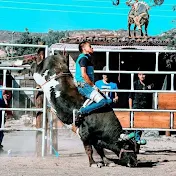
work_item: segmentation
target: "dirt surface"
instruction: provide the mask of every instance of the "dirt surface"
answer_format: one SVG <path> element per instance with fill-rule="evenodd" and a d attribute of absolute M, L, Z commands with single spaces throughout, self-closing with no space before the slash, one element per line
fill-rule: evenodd
<path fill-rule="evenodd" d="M 37 158 L 35 155 L 35 132 L 17 132 L 5 133 L 5 136 L 3 144 L 6 151 L 11 150 L 11 154 L 12 155 L 8 156 L 7 152 L 3 155 L 0 156 L 0 176 L 46 176 L 54 176 L 58 175 L 65 176 L 63 175 L 72 176 L 82 176 L 86 175 L 97 176 L 115 176 L 119 175 L 128 176 L 135 176 L 139 175 L 144 176 L 176 176 L 176 136 L 168 137 L 162 136 L 157 138 L 147 137 L 146 138 L 148 142 L 147 145 L 141 148 L 146 152 L 138 155 L 139 162 L 139 166 L 136 168 L 128 168 L 123 166 L 117 165 L 116 167 L 90 168 L 88 165 L 88 160 L 86 155 L 82 144 L 79 138 L 71 132 L 67 130 L 59 130 L 58 135 L 58 147 L 59 157 L 57 158 L 53 155 L 54 156 L 49 155 L 44 158 Z M 114 157 L 113 153 L 106 151 L 108 157 Z M 99 159 L 95 151 L 95 159 L 99 161 Z"/>

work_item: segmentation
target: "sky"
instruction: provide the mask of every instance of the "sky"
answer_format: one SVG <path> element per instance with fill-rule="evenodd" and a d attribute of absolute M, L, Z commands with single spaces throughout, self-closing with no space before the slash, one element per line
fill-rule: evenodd
<path fill-rule="evenodd" d="M 125 4 L 126 0 L 120 0 L 120 5 L 116 6 L 112 6 L 112 0 L 0 0 L 0 22 L 0 30 L 22 31 L 26 28 L 28 28 L 30 32 L 47 32 L 50 30 L 80 30 L 99 29 L 116 30 L 123 29 L 127 29 L 127 18 L 130 8 Z M 163 5 L 156 7 L 152 7 L 149 12 L 150 16 L 150 20 L 148 30 L 148 35 L 157 35 L 176 27 L 176 23 L 173 23 L 174 17 L 176 20 L 176 11 L 173 12 L 172 9 L 173 5 L 176 5 L 176 0 L 164 0 Z M 153 0 L 143 0 L 151 5 Z"/>

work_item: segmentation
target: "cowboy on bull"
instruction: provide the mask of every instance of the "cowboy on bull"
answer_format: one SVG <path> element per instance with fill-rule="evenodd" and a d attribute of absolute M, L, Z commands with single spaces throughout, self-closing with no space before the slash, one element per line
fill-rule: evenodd
<path fill-rule="evenodd" d="M 96 86 L 95 87 L 94 80 L 94 68 L 91 60 L 92 60 L 91 54 L 93 54 L 93 49 L 88 41 L 84 41 L 79 44 L 79 50 L 81 53 L 78 57 L 76 61 L 76 65 L 75 82 L 78 89 L 79 93 L 88 99 L 92 100 L 94 102 L 93 103 L 85 107 L 83 107 L 77 112 L 76 116 L 79 117 L 87 115 L 85 114 L 90 114 L 91 112 L 100 108 L 106 105 L 110 105 L 112 102 L 112 100 L 104 96 Z"/>
<path fill-rule="evenodd" d="M 136 0 L 134 1 L 126 2 L 127 5 L 132 7 L 132 10 L 131 10 L 129 15 L 132 19 L 133 17 L 133 19 L 137 26 L 140 26 L 139 20 L 140 21 L 138 17 L 137 10 L 138 4 L 138 0 Z"/>
<path fill-rule="evenodd" d="M 131 2 L 131 1 L 126 2 L 127 5 L 132 7 L 132 9 L 129 14 L 130 17 L 133 18 L 133 19 L 135 23 L 138 27 L 140 29 L 141 29 L 140 22 L 141 19 L 143 14 L 145 13 L 139 14 L 138 9 L 139 11 L 138 7 L 139 3 L 139 0 L 136 0 L 134 1 Z"/>

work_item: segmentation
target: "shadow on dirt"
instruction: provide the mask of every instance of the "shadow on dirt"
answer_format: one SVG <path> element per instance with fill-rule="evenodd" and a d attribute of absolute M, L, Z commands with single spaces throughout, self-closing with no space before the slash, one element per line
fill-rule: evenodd
<path fill-rule="evenodd" d="M 144 155 L 171 155 L 176 154 L 176 151 L 174 150 L 153 150 L 147 151 L 146 149 L 145 153 L 141 154 Z"/>

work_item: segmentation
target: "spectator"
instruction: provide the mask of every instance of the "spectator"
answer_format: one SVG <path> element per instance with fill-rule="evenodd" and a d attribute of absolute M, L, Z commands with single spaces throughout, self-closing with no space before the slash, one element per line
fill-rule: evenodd
<path fill-rule="evenodd" d="M 39 48 L 37 52 L 37 58 L 36 61 L 38 65 L 45 57 L 45 48 Z"/>
<path fill-rule="evenodd" d="M 39 91 L 37 92 L 36 93 L 36 107 L 38 108 L 42 108 L 43 106 L 43 92 Z M 39 48 L 37 52 L 37 58 L 36 60 L 37 64 L 40 64 L 45 57 L 45 48 Z M 43 121 L 41 121 L 42 117 L 42 112 L 37 112 L 36 119 L 36 126 L 37 128 L 41 128 L 42 126 L 41 122 Z M 40 87 L 38 84 L 36 88 L 40 88 Z"/>
<path fill-rule="evenodd" d="M 10 95 L 7 94 L 9 93 L 4 90 L 0 90 L 0 108 L 5 108 L 8 104 L 8 102 Z M 0 153 L 3 153 L 4 152 L 2 143 L 4 135 L 4 132 L 2 131 L 0 131 Z M 2 121 L 2 110 L 0 110 L 0 127 L 1 129 Z M 0 87 L 2 87 L 3 83 L 1 78 L 0 81 Z M 5 119 L 4 120 L 5 122 Z"/>
<path fill-rule="evenodd" d="M 102 77 L 103 79 L 96 81 L 95 84 L 99 89 L 101 89 L 102 92 L 107 96 L 112 99 L 113 103 L 117 103 L 118 101 L 118 96 L 117 92 L 107 92 L 103 91 L 103 89 L 107 89 L 111 90 L 118 89 L 117 84 L 109 81 L 108 75 L 107 74 L 103 74 Z M 103 69 L 105 71 L 106 69 L 106 65 Z"/>
<path fill-rule="evenodd" d="M 144 93 L 138 92 L 140 93 L 130 93 L 129 96 L 129 108 L 132 109 L 132 108 L 135 109 L 147 109 L 151 108 L 152 102 L 151 96 L 152 97 L 150 93 Z M 151 90 L 153 88 L 153 84 L 149 85 L 146 84 L 146 75 L 141 73 L 139 73 L 138 76 L 139 79 L 138 80 L 134 82 L 134 90 Z M 135 138 L 138 143 L 140 143 L 140 139 L 142 134 L 142 131 L 136 131 L 136 133 Z"/>

